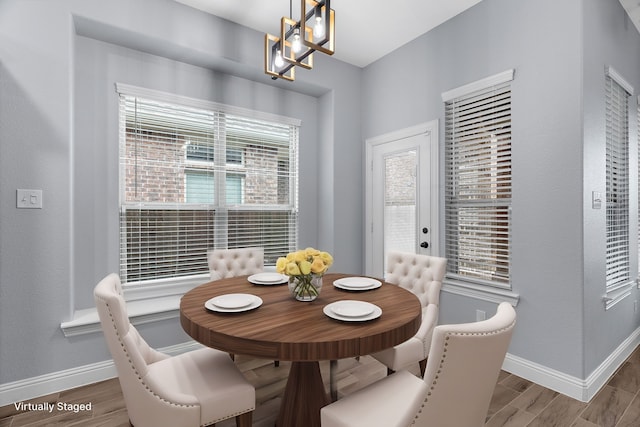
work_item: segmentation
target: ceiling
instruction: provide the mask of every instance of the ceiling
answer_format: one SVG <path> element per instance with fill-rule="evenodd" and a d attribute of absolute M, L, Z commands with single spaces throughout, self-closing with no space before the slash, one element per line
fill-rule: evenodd
<path fill-rule="evenodd" d="M 482 0 L 396 0 L 392 2 L 386 2 L 386 7 L 374 6 L 371 1 L 355 0 L 332 0 L 331 5 L 336 15 L 336 47 L 334 57 L 345 62 L 361 67 L 366 66 L 481 1 Z M 179 2 L 264 33 L 279 34 L 281 16 L 289 16 L 290 3 L 286 0 L 175 0 Z M 293 19 L 299 20 L 300 15 L 300 0 L 292 0 Z"/>
<path fill-rule="evenodd" d="M 640 31 L 640 0 L 620 0 L 620 2 L 628 14 L 638 31 Z"/>
<path fill-rule="evenodd" d="M 396 0 L 387 7 L 373 7 L 371 1 L 357 0 L 332 0 L 332 6 L 336 14 L 336 47 L 335 58 L 360 67 L 364 67 L 476 4 L 482 0 Z M 264 33 L 278 34 L 281 16 L 289 16 L 290 3 L 284 0 L 174 0 L 179 2 Z M 619 0 L 636 27 L 640 32 L 640 0 Z M 293 17 L 297 20 L 300 15 L 300 0 L 290 0 L 292 4 Z"/>

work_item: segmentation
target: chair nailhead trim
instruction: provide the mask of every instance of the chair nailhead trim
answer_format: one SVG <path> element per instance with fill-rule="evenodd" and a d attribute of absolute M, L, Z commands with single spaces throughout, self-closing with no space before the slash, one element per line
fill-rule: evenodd
<path fill-rule="evenodd" d="M 216 420 L 200 425 L 203 427 L 214 425 L 219 422 L 228 419 L 244 414 L 251 411 L 255 410 L 255 407 L 252 407 L 240 412 L 237 412 L 226 417 L 216 419 Z"/>
<path fill-rule="evenodd" d="M 441 356 L 439 367 L 437 371 L 437 374 L 441 373 L 444 367 L 446 356 L 447 348 L 449 344 L 448 342 L 451 336 L 455 335 L 458 336 L 486 336 L 501 333 L 513 327 L 515 323 L 515 321 L 506 327 L 495 331 L 479 333 L 451 332 L 450 332 L 445 336 L 445 340 L 442 357 Z M 435 374 L 434 380 L 431 385 L 422 404 L 411 425 L 415 425 L 417 420 L 429 398 L 432 394 L 432 392 L 437 384 L 437 380 L 439 376 Z"/>
<path fill-rule="evenodd" d="M 145 388 L 148 391 L 155 397 L 164 402 L 172 406 L 192 408 L 193 407 L 199 407 L 199 405 L 190 405 L 178 404 L 167 400 L 157 394 L 152 390 L 150 388 L 143 379 L 139 372 L 135 367 L 128 352 L 120 334 L 119 334 L 118 330 L 115 325 L 115 320 L 110 307 L 109 303 L 105 300 L 101 299 L 104 303 L 108 309 L 110 318 L 116 335 L 126 355 L 130 365 L 130 368 L 133 370 L 137 377 Z"/>
<path fill-rule="evenodd" d="M 100 298 L 107 307 L 112 324 L 117 337 L 126 355 L 131 367 L 136 374 L 137 377 L 143 385 L 153 396 L 166 403 L 172 406 L 189 408 L 198 407 L 201 405 L 187 405 L 174 403 L 163 398 L 150 389 L 148 385 L 147 385 L 134 365 L 123 341 L 115 325 L 115 321 L 109 304 L 105 299 Z M 218 419 L 202 425 L 203 426 L 211 426 L 223 420 L 237 416 L 255 410 L 255 406 L 241 412 L 237 412 L 227 417 Z"/>

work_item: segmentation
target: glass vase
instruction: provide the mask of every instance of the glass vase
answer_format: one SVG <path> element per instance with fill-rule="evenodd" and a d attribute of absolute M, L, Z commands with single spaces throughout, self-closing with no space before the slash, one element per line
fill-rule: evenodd
<path fill-rule="evenodd" d="M 319 296 L 322 285 L 322 276 L 310 274 L 311 275 L 292 276 L 288 286 L 291 293 L 296 300 L 309 302 L 314 300 Z"/>

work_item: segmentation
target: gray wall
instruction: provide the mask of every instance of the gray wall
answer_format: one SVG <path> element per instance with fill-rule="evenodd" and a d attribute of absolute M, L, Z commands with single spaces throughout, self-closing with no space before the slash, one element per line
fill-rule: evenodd
<path fill-rule="evenodd" d="M 584 65 L 583 69 L 584 153 L 584 284 L 583 296 L 584 318 L 585 373 L 588 374 L 640 325 L 640 313 L 634 311 L 634 304 L 639 298 L 638 291 L 634 289 L 633 294 L 606 312 L 601 305 L 602 290 L 605 274 L 602 261 L 605 256 L 605 240 L 603 231 L 605 226 L 605 211 L 591 209 L 591 191 L 605 192 L 605 98 L 604 72 L 605 66 L 612 66 L 636 90 L 630 100 L 630 131 L 631 201 L 631 239 L 632 279 L 637 277 L 638 246 L 636 229 L 638 206 L 637 168 L 638 164 L 637 96 L 640 92 L 640 36 L 619 3 L 597 0 L 584 0 L 583 45 Z"/>
<path fill-rule="evenodd" d="M 604 64 L 615 65 L 637 87 L 640 70 L 638 59 L 640 44 L 638 33 L 629 21 L 618 1 L 589 0 L 543 1 L 518 0 L 486 0 L 366 68 L 363 74 L 363 137 L 367 138 L 434 119 L 440 119 L 440 143 L 444 141 L 444 109 L 440 93 L 511 68 L 516 69 L 512 86 L 513 128 L 512 290 L 519 294 L 518 325 L 509 352 L 513 355 L 578 378 L 585 378 L 640 325 L 632 306 L 638 292 L 605 313 L 602 301 L 604 290 L 604 264 L 605 210 L 590 210 L 591 190 L 604 191 Z M 474 321 L 476 309 L 492 313 L 496 308 L 489 303 L 444 292 L 442 296 L 440 323 Z M 632 242 L 632 278 L 637 274 L 636 229 L 637 217 L 634 211 L 631 218 Z M 631 197 L 637 207 L 637 178 L 633 175 Z M 633 159 L 636 139 L 632 131 Z M 631 115 L 635 117 L 635 103 L 633 99 Z"/>
<path fill-rule="evenodd" d="M 110 359 L 101 333 L 65 339 L 59 324 L 70 319 L 75 310 L 93 307 L 92 288 L 102 276 L 118 270 L 118 208 L 117 99 L 114 82 L 121 82 L 301 119 L 300 184 L 300 246 L 320 245 L 335 255 L 335 271 L 362 271 L 362 237 L 359 225 L 362 212 L 362 177 L 359 111 L 361 69 L 330 58 L 316 58 L 315 71 L 300 71 L 296 82 L 274 82 L 262 72 L 263 34 L 167 0 L 83 0 L 0 1 L 0 385 Z M 176 319 L 141 326 L 140 331 L 154 347 L 168 346 L 188 340 Z M 15 208 L 17 187 L 43 189 L 43 210 L 19 210 Z M 334 226 L 338 219 L 347 224 L 359 224 L 346 231 Z M 336 245 L 338 232 L 349 238 Z M 349 184 L 343 186 L 344 171 L 348 171 Z M 335 197 L 329 204 L 327 195 L 333 193 Z"/>

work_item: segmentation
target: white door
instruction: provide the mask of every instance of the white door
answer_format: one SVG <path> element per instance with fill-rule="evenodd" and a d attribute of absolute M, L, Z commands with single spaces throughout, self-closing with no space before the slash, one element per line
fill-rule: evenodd
<path fill-rule="evenodd" d="M 378 277 L 385 277 L 387 254 L 391 251 L 398 251 L 431 255 L 437 255 L 438 196 L 437 151 L 438 142 L 437 121 L 381 136 L 367 141 L 367 170 L 366 223 L 368 227 L 364 234 L 368 237 L 366 244 L 366 274 Z"/>

